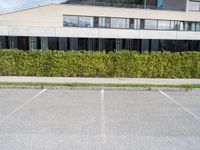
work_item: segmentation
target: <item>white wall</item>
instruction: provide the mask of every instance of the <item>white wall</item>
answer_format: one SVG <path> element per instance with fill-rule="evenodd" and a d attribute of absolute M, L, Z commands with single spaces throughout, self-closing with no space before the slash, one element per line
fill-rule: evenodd
<path fill-rule="evenodd" d="M 192 12 L 170 11 L 149 10 L 139 9 L 116 8 L 106 7 L 85 6 L 73 5 L 59 5 L 51 4 L 53 5 L 44 6 L 8 14 L 0 15 L 0 35 L 5 36 L 37 36 L 60 37 L 77 37 L 100 38 L 121 38 L 144 39 L 189 39 L 200 40 L 200 32 L 193 32 L 171 31 L 142 30 L 111 29 L 84 28 L 71 28 L 63 27 L 63 15 L 66 14 L 76 15 L 97 16 L 106 16 L 115 17 L 134 18 L 163 19 L 172 20 L 179 20 L 200 21 L 200 12 Z"/>
<path fill-rule="evenodd" d="M 83 28 L 72 28 L 68 27 L 64 28 L 56 28 L 36 27 L 31 27 L 5 26 L 0 26 L 0 35 L 5 36 L 30 36 L 51 37 L 77 37 L 98 38 L 116 38 L 137 39 L 175 39 L 180 40 L 178 39 L 184 40 L 188 39 L 189 40 L 200 40 L 200 32 L 195 32 L 175 31 L 168 31 L 148 30 L 135 30 L 117 29 L 113 29 Z"/>
<path fill-rule="evenodd" d="M 22 11 L 0 15 L 0 27 L 1 25 L 10 26 L 24 26 L 45 27 L 63 27 L 63 15 L 65 14 L 76 15 L 97 16 L 121 17 L 128 18 L 139 18 L 156 19 L 177 20 L 195 21 L 199 21 L 200 23 L 200 12 L 194 12 L 188 11 L 190 12 L 172 11 L 155 10 L 141 9 L 136 9 L 120 8 L 90 6 L 70 5 L 61 5 L 51 4 L 53 5 L 49 5 Z M 174 6 L 177 7 L 177 3 L 174 3 Z M 183 0 L 179 0 L 177 1 L 181 1 Z"/>

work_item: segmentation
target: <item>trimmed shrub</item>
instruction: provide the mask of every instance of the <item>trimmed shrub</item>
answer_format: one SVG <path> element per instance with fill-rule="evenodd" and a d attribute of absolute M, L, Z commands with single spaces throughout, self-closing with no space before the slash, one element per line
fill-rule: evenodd
<path fill-rule="evenodd" d="M 0 50 L 0 76 L 46 76 L 79 77 L 118 77 L 141 78 L 200 78 L 200 52 L 179 52 L 175 53 L 167 52 L 161 52 L 145 53 L 141 54 L 133 51 L 125 51 L 127 50 L 105 53 L 107 52 L 81 51 L 44 51 L 38 50 L 34 51 L 8 50 Z"/>

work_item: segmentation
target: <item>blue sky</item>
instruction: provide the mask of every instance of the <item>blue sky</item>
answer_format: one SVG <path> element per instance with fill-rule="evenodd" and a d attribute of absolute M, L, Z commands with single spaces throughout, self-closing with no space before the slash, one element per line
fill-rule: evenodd
<path fill-rule="evenodd" d="M 24 6 L 36 4 L 38 3 L 39 5 L 39 3 L 50 2 L 48 1 L 53 2 L 51 1 L 56 2 L 61 2 L 66 0 L 0 0 L 0 9 L 9 9 L 14 7 L 18 7 L 22 6 L 22 7 Z"/>

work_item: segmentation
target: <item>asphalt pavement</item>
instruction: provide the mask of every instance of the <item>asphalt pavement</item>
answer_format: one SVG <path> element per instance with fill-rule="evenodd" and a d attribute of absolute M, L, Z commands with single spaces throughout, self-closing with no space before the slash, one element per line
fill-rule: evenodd
<path fill-rule="evenodd" d="M 166 91 L 162 90 L 154 91 L 125 91 L 99 90 L 78 90 L 56 89 L 0 89 L 0 149 L 3 150 L 128 150 L 132 149 L 137 150 L 200 150 L 200 91 Z"/>

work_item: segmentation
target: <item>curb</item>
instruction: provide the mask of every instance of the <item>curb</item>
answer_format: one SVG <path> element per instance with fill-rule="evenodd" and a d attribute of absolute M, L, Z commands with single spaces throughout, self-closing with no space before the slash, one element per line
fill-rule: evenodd
<path fill-rule="evenodd" d="M 198 88 L 173 88 L 157 87 L 149 87 L 145 88 L 141 87 L 111 87 L 95 86 L 78 86 L 80 87 L 72 86 L 21 86 L 5 85 L 6 86 L 2 85 L 1 84 L 0 89 L 52 89 L 56 90 L 58 89 L 75 90 L 104 90 L 121 91 L 157 91 L 161 90 L 166 91 L 179 91 L 183 92 L 192 91 L 200 91 L 200 89 Z"/>

